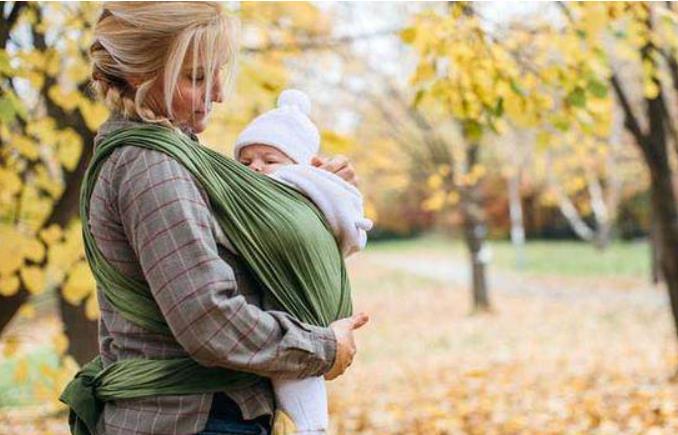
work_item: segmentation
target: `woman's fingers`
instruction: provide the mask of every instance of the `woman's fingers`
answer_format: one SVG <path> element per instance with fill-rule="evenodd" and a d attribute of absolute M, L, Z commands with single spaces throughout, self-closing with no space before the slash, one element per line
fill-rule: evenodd
<path fill-rule="evenodd" d="M 351 317 L 352 323 L 352 327 L 353 329 L 357 329 L 363 326 L 369 321 L 369 317 L 367 314 L 363 313 L 358 313 L 360 314 L 356 314 Z"/>
<path fill-rule="evenodd" d="M 359 180 L 354 171 L 353 166 L 349 165 L 336 173 L 336 175 L 343 179 L 350 184 L 351 184 L 357 188 Z"/>
<path fill-rule="evenodd" d="M 311 165 L 335 174 L 349 183 L 357 187 L 358 183 L 358 178 L 355 173 L 355 171 L 348 158 L 342 155 L 339 155 L 329 158 L 318 156 L 314 156 L 311 161 Z"/>
<path fill-rule="evenodd" d="M 361 327 L 368 322 L 369 318 L 366 313 L 359 313 L 349 317 L 335 321 L 330 326 L 334 332 L 337 340 L 337 353 L 334 365 L 325 375 L 326 380 L 332 380 L 344 373 L 352 362 L 357 351 L 355 344 L 353 333 L 354 330 Z"/>
<path fill-rule="evenodd" d="M 317 156 L 313 156 L 311 161 L 311 165 L 319 168 L 323 166 L 327 161 L 327 158 L 319 156 L 315 155 Z"/>

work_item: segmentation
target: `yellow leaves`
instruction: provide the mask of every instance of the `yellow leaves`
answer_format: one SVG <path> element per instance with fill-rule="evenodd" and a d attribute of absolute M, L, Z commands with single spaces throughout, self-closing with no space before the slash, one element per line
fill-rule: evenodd
<path fill-rule="evenodd" d="M 66 351 L 68 349 L 69 341 L 66 335 L 62 331 L 58 331 L 52 338 L 52 342 L 56 351 L 59 355 L 63 355 Z M 50 376 L 50 373 L 46 373 L 47 376 Z"/>
<path fill-rule="evenodd" d="M 463 174 L 459 174 L 457 177 L 456 183 L 461 186 L 473 186 L 485 175 L 487 171 L 484 165 L 476 164 L 471 169 L 468 173 Z"/>
<path fill-rule="evenodd" d="M 417 33 L 417 29 L 413 27 L 403 29 L 400 33 L 400 36 L 401 40 L 407 44 L 413 44 L 416 39 Z"/>
<path fill-rule="evenodd" d="M 0 276 L 6 277 L 12 274 L 20 268 L 24 260 L 24 236 L 12 227 L 5 225 L 0 225 L 0 244 L 4 247 L 0 251 Z M 5 283 L 8 289 L 9 283 Z M 13 290 L 5 290 L 5 292 L 11 291 Z"/>
<path fill-rule="evenodd" d="M 376 223 L 378 221 L 379 215 L 377 209 L 372 201 L 368 200 L 365 200 L 364 207 L 364 212 L 366 217 Z"/>
<path fill-rule="evenodd" d="M 75 83 L 79 83 L 84 81 L 88 79 L 91 72 L 91 67 L 85 62 L 81 61 L 79 62 L 71 62 L 69 66 L 65 70 L 65 76 L 70 82 Z"/>
<path fill-rule="evenodd" d="M 48 168 L 40 164 L 34 168 L 35 171 L 33 179 L 35 186 L 47 192 L 55 200 L 62 196 L 64 189 L 64 182 L 60 179 L 55 179 L 55 177 L 49 173 Z"/>
<path fill-rule="evenodd" d="M 656 81 L 652 78 L 646 78 L 643 82 L 643 95 L 648 99 L 656 99 L 659 94 L 660 89 Z"/>
<path fill-rule="evenodd" d="M 429 176 L 427 180 L 427 184 L 428 188 L 432 190 L 436 190 L 443 186 L 443 178 L 438 174 L 434 174 L 430 176 Z"/>
<path fill-rule="evenodd" d="M 100 312 L 97 297 L 97 292 L 93 291 L 91 295 L 87 299 L 85 307 L 85 313 L 86 317 L 90 320 L 97 320 L 100 316 Z"/>
<path fill-rule="evenodd" d="M 3 338 L 4 343 L 3 350 L 3 357 L 10 357 L 16 353 L 19 347 L 19 342 L 18 338 L 14 335 L 10 335 Z"/>
<path fill-rule="evenodd" d="M 56 224 L 53 224 L 48 227 L 40 231 L 40 237 L 43 241 L 49 245 L 52 245 L 63 238 L 63 232 L 60 226 Z"/>
<path fill-rule="evenodd" d="M 56 124 L 53 118 L 46 117 L 41 118 L 35 118 L 26 126 L 26 133 L 32 136 L 35 136 L 40 143 L 47 144 L 51 144 L 54 142 L 54 138 L 56 131 Z"/>
<path fill-rule="evenodd" d="M 74 305 L 78 305 L 96 289 L 96 283 L 91 273 L 88 263 L 85 261 L 80 261 L 72 268 L 64 286 L 62 292 L 65 300 Z"/>
<path fill-rule="evenodd" d="M 447 194 L 447 199 L 446 197 L 447 204 L 453 206 L 459 203 L 460 197 L 459 193 L 455 191 L 452 191 Z"/>
<path fill-rule="evenodd" d="M 45 73 L 49 76 L 53 77 L 58 75 L 61 67 L 61 59 L 58 52 L 52 49 L 47 52 L 47 55 L 45 67 Z"/>
<path fill-rule="evenodd" d="M 23 282 L 28 291 L 34 294 L 38 294 L 43 292 L 45 284 L 45 275 L 44 271 L 41 267 L 31 266 L 24 266 L 20 271 L 20 275 Z"/>
<path fill-rule="evenodd" d="M 28 185 L 24 185 L 21 195 L 21 200 L 20 219 L 31 228 L 31 230 L 36 231 L 40 228 L 48 217 L 53 207 L 53 200 L 50 198 L 40 194 L 36 187 L 30 184 Z"/>
<path fill-rule="evenodd" d="M 608 16 L 607 5 L 596 2 L 592 2 L 586 5 L 581 5 L 586 9 L 586 13 L 582 14 L 581 25 L 585 32 L 588 39 L 590 40 L 594 40 L 599 37 L 599 33 L 604 30 L 608 23 Z"/>
<path fill-rule="evenodd" d="M 446 195 L 444 191 L 440 190 L 433 192 L 433 194 L 423 202 L 421 206 L 423 211 L 429 211 L 433 212 L 441 210 L 445 204 L 446 199 Z"/>
<path fill-rule="evenodd" d="M 331 155 L 342 154 L 347 154 L 351 152 L 355 146 L 353 139 L 349 137 L 330 130 L 323 130 L 321 133 L 321 143 L 323 152 Z"/>
<path fill-rule="evenodd" d="M 36 312 L 35 306 L 33 304 L 29 303 L 24 303 L 19 309 L 17 313 L 18 315 L 27 319 L 31 319 L 35 318 Z"/>
<path fill-rule="evenodd" d="M 60 139 L 57 151 L 57 155 L 62 165 L 69 171 L 73 171 L 77 165 L 80 159 L 82 148 L 82 138 L 70 129 L 68 133 L 64 133 Z"/>
<path fill-rule="evenodd" d="M 14 295 L 18 290 L 20 282 L 17 276 L 13 275 L 8 277 L 4 276 L 0 276 L 0 295 L 6 297 Z"/>
<path fill-rule="evenodd" d="M 428 62 L 422 62 L 417 65 L 417 69 L 414 74 L 410 80 L 413 83 L 420 83 L 425 82 L 435 77 L 436 71 L 432 64 Z"/>
<path fill-rule="evenodd" d="M 0 199 L 4 202 L 9 202 L 11 197 L 17 193 L 21 190 L 22 183 L 20 177 L 14 172 L 0 167 Z"/>
<path fill-rule="evenodd" d="M 28 360 L 25 358 L 20 358 L 15 367 L 13 377 L 15 383 L 21 384 L 25 383 L 28 379 Z"/>
<path fill-rule="evenodd" d="M 96 131 L 102 123 L 106 120 L 109 115 L 108 109 L 102 104 L 85 98 L 81 98 L 79 104 L 80 112 L 82 115 L 88 128 L 92 131 Z"/>
<path fill-rule="evenodd" d="M 552 134 L 546 131 L 541 131 L 537 133 L 537 134 L 536 140 L 537 148 L 542 151 L 548 148 L 552 140 Z"/>
<path fill-rule="evenodd" d="M 24 257 L 35 262 L 40 262 L 44 258 L 45 252 L 45 248 L 43 244 L 38 240 L 34 238 L 26 238 L 23 242 L 23 248 L 22 252 Z"/>
<path fill-rule="evenodd" d="M 565 181 L 564 186 L 565 184 L 565 189 L 568 194 L 573 194 L 585 188 L 587 184 L 585 179 L 580 176 L 575 176 Z"/>
<path fill-rule="evenodd" d="M 11 138 L 10 141 L 11 146 L 18 151 L 18 152 L 29 160 L 33 161 L 37 159 L 39 155 L 37 146 L 35 142 L 27 137 L 22 135 L 18 135 Z"/>
<path fill-rule="evenodd" d="M 57 84 L 50 87 L 47 93 L 48 97 L 56 104 L 61 107 L 66 111 L 69 112 L 78 107 L 81 98 L 83 98 L 77 90 L 73 90 L 69 92 L 65 91 L 63 86 Z"/>

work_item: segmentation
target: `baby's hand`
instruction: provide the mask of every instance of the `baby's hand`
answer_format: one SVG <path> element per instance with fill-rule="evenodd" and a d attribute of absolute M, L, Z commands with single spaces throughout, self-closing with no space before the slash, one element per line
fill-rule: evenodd
<path fill-rule="evenodd" d="M 357 187 L 358 187 L 358 178 L 348 158 L 341 155 L 339 155 L 332 158 L 318 156 L 314 156 L 311 161 L 311 165 L 335 174 L 349 183 Z"/>

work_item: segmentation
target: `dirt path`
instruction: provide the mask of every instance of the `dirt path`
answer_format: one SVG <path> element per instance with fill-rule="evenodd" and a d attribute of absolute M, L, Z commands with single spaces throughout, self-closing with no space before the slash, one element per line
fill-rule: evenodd
<path fill-rule="evenodd" d="M 668 295 L 661 286 L 653 287 L 641 279 L 608 277 L 602 278 L 582 278 L 526 276 L 516 272 L 501 270 L 490 265 L 488 281 L 491 293 L 503 293 L 566 301 L 581 300 L 601 300 L 650 308 L 669 307 Z M 435 256 L 428 254 L 424 257 L 390 253 L 372 253 L 369 259 L 380 266 L 409 273 L 423 278 L 434 279 L 453 288 L 464 289 L 470 286 L 469 264 L 462 258 L 441 255 Z"/>

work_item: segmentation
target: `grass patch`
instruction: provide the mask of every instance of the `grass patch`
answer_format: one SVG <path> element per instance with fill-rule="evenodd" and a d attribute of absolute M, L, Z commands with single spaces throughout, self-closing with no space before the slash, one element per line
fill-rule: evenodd
<path fill-rule="evenodd" d="M 42 384 L 47 385 L 51 384 L 52 380 L 42 372 L 42 367 L 46 366 L 54 369 L 59 366 L 59 357 L 51 346 L 45 346 L 34 351 L 26 355 L 18 356 L 14 356 L 0 360 L 0 408 L 5 407 L 36 405 L 40 404 L 34 395 L 33 387 Z M 15 376 L 18 365 L 25 362 L 27 366 L 26 378 L 21 382 L 17 382 Z"/>
<path fill-rule="evenodd" d="M 519 268 L 517 262 L 517 253 L 509 241 L 489 241 L 492 252 L 492 265 L 505 270 L 519 271 L 531 275 L 544 275 L 582 277 L 633 277 L 644 278 L 650 275 L 650 263 L 649 248 L 646 242 L 614 242 L 605 251 L 598 251 L 591 244 L 575 241 L 528 241 L 525 246 L 523 266 Z M 417 256 L 450 256 L 466 262 L 467 254 L 463 240 L 451 239 L 438 235 L 427 235 L 414 239 L 368 243 L 368 252 Z"/>

